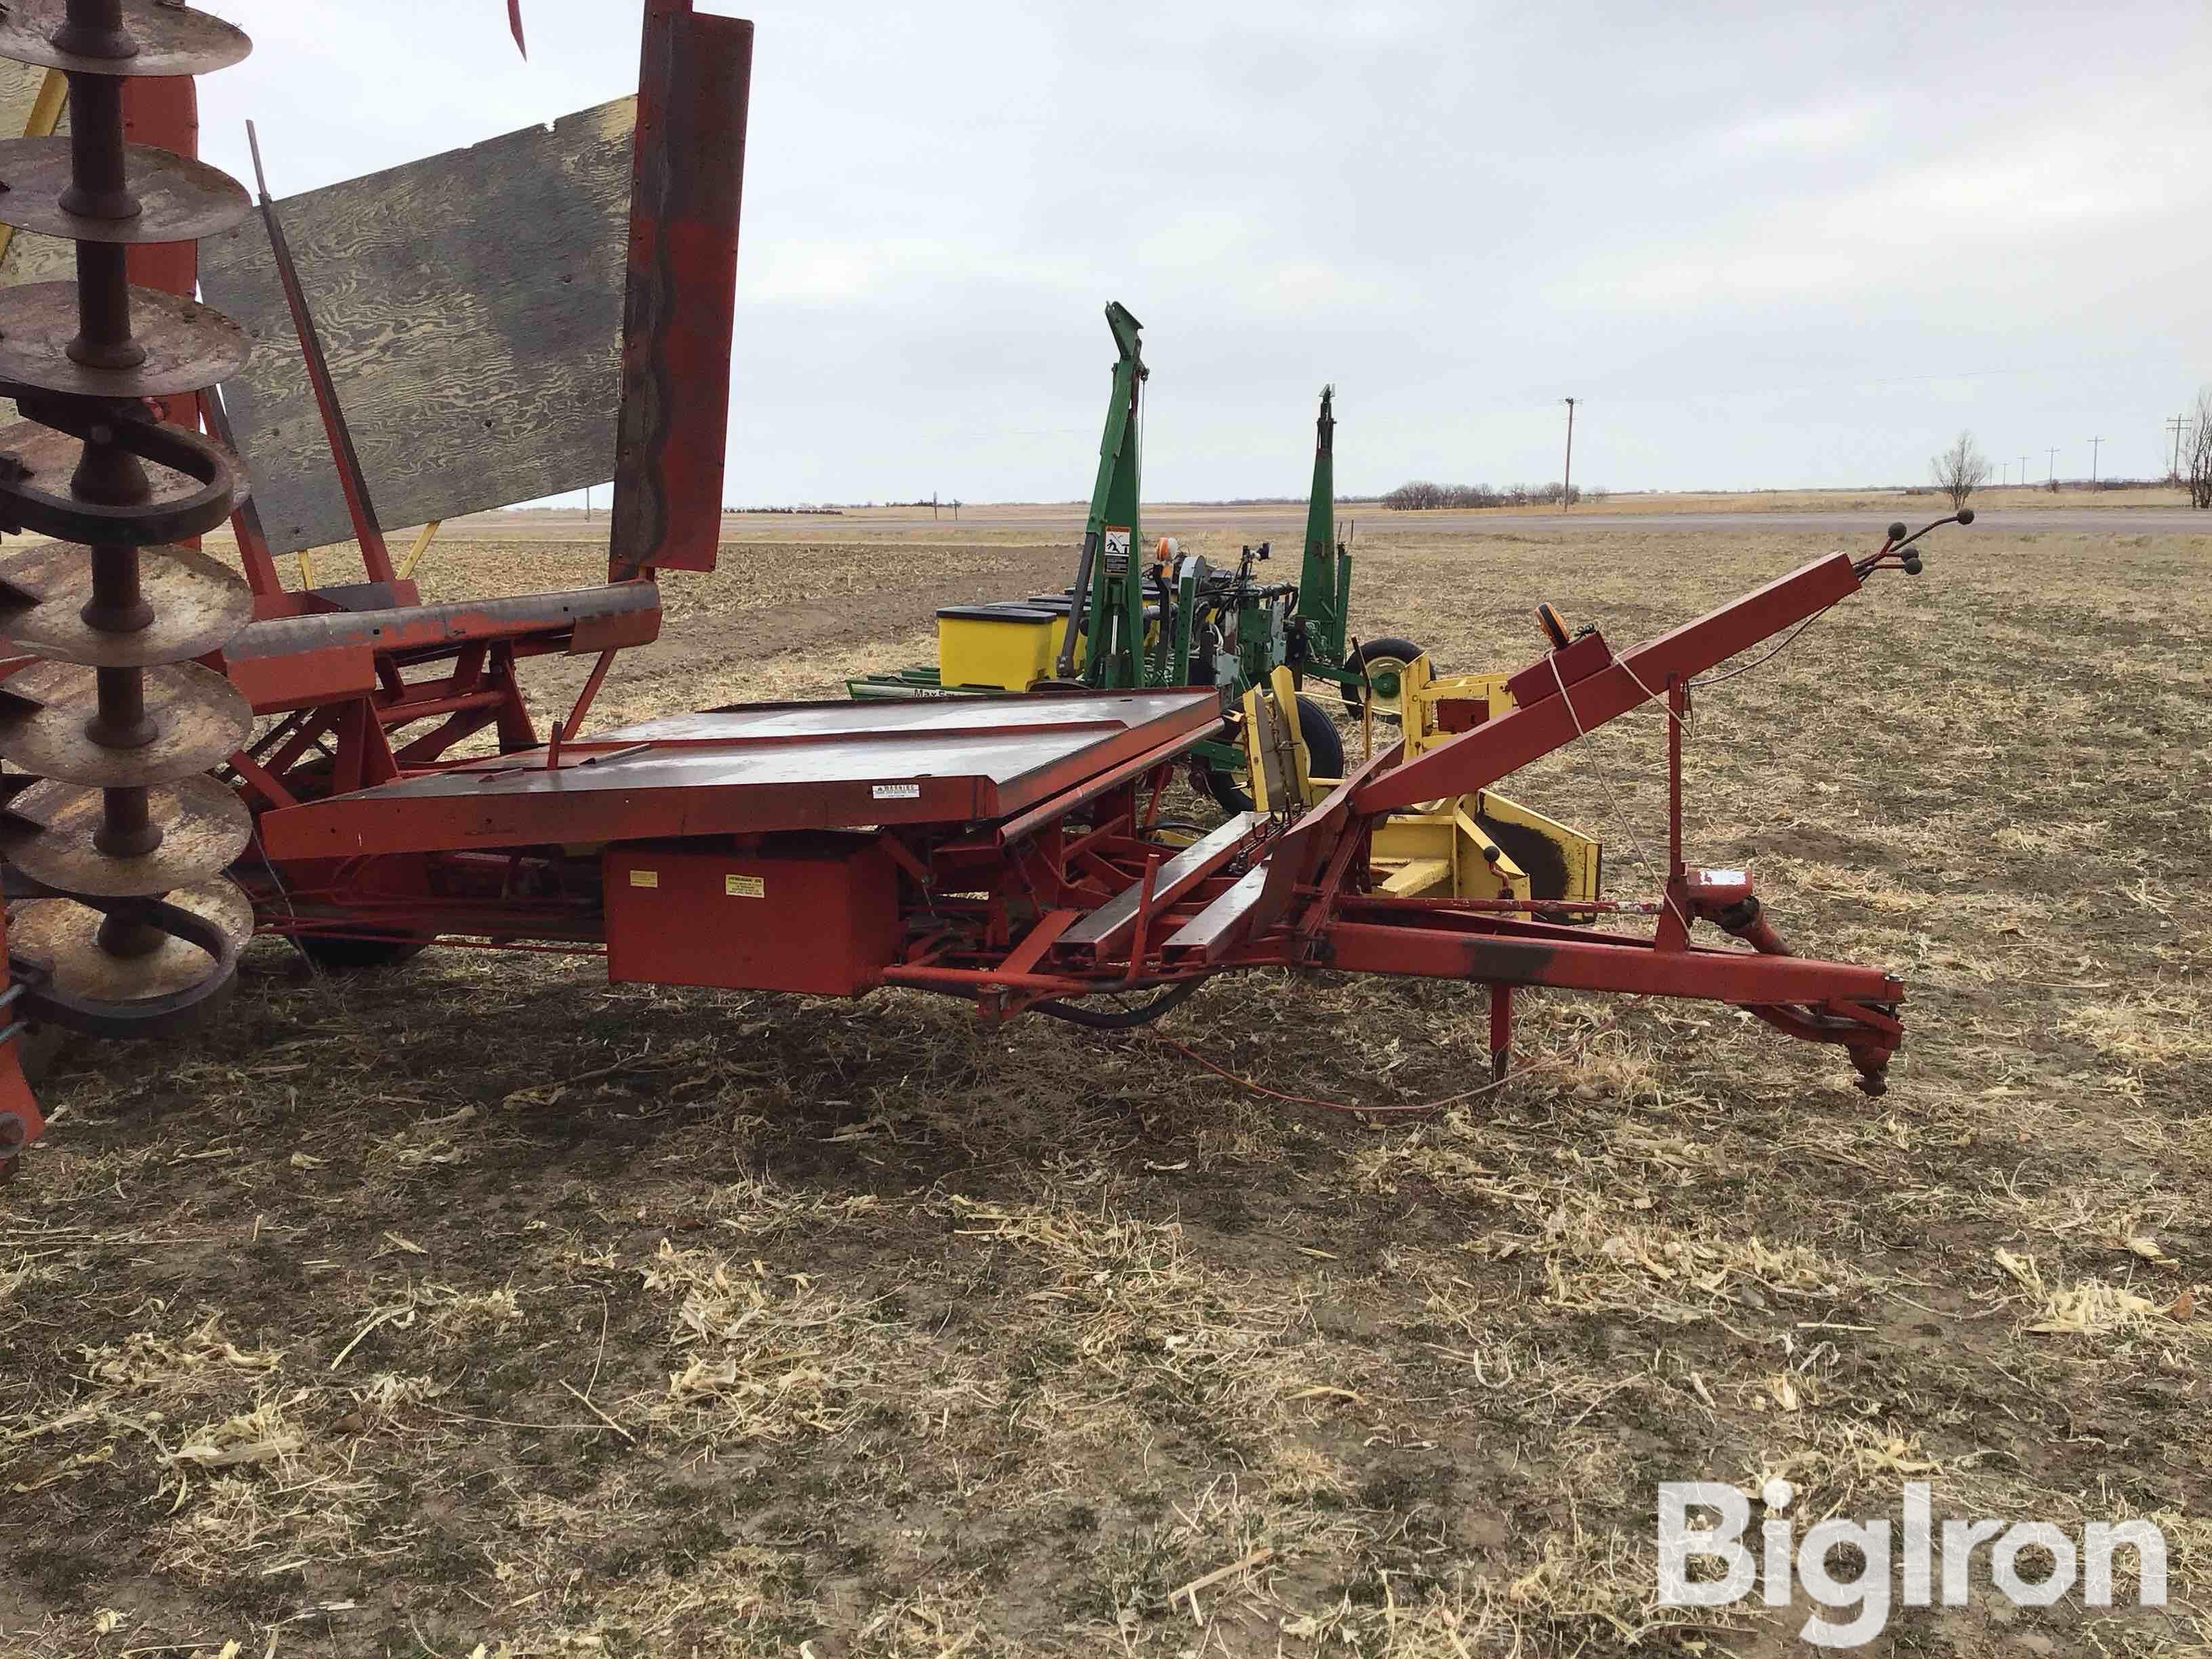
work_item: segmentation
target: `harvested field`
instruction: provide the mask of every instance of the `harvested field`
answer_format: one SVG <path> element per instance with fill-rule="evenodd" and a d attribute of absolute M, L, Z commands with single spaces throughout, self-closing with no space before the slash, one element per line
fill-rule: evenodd
<path fill-rule="evenodd" d="M 160 1052 L 85 1047 L 46 1086 L 55 1127 L 0 1203 L 0 1654 L 1765 1654 L 1793 1650 L 1809 1606 L 1687 1613 L 1655 1602 L 1656 1483 L 1791 1481 L 1796 1516 L 1896 1517 L 1904 1480 L 1930 1482 L 1937 1516 L 2159 1522 L 2169 1543 L 2168 1608 L 2140 1612 L 2124 1552 L 2112 1613 L 2006 1605 L 1978 1562 L 1970 1607 L 1895 1611 L 1885 1644 L 1911 1653 L 2212 1652 L 2212 536 L 2131 534 L 1939 532 L 1923 579 L 1883 578 L 1769 663 L 1705 694 L 1688 743 L 1693 857 L 1753 866 L 1778 927 L 1801 951 L 1894 967 L 1911 985 L 1908 1046 L 1883 1100 L 1851 1090 L 1847 1066 L 1723 1009 L 1544 994 L 1525 999 L 1521 1076 L 1423 1120 L 1379 1124 L 1257 1093 L 1200 1062 L 1319 1102 L 1405 1105 L 1466 1095 L 1486 1073 L 1483 996 L 1445 983 L 1258 975 L 1216 981 L 1152 1033 L 1101 1036 L 1034 1019 L 994 1030 L 958 1006 L 902 993 L 852 1004 L 608 986 L 591 961 L 438 952 L 375 977 L 322 978 L 267 939 L 216 1030 Z M 729 545 L 714 578 L 671 577 L 668 635 L 607 687 L 599 719 L 836 691 L 847 672 L 926 656 L 934 604 L 1063 582 L 1066 544 L 1022 529 L 864 536 L 813 523 Z M 1835 547 L 1877 540 L 1880 514 L 1823 532 L 1442 534 L 1403 520 L 1361 532 L 1355 629 L 1420 639 L 1447 670 L 1517 665 L 1535 653 L 1534 601 L 1633 641 Z M 1646 710 L 1529 770 L 1515 793 L 1607 836 L 1612 890 L 1642 897 L 1665 844 L 1662 716 Z M 441 550 L 429 598 L 596 580 L 594 547 L 515 535 Z M 581 678 L 563 662 L 542 681 L 552 709 Z"/>

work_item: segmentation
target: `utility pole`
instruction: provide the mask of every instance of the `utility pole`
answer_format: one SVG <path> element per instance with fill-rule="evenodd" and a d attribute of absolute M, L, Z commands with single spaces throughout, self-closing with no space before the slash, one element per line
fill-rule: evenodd
<path fill-rule="evenodd" d="M 2092 488 L 2095 488 L 2099 476 L 2098 458 L 2098 449 L 2103 441 L 2100 435 L 2090 440 L 2093 448 Z"/>
<path fill-rule="evenodd" d="M 2172 460 L 2169 474 L 2169 482 L 2179 482 L 2179 457 L 2183 433 L 2188 423 L 2188 416 L 2184 413 L 2171 418 L 2164 424 L 2173 432 L 2173 444 Z"/>
<path fill-rule="evenodd" d="M 2049 449 L 2047 483 L 2055 490 L 2055 469 L 2056 447 Z"/>
<path fill-rule="evenodd" d="M 939 506 L 938 493 L 933 490 L 932 502 L 933 521 L 937 520 L 939 514 Z"/>
<path fill-rule="evenodd" d="M 1568 510 L 1571 492 L 1571 456 L 1575 409 L 1577 399 L 1570 396 L 1564 399 L 1568 410 L 1565 473 L 1560 506 L 1562 512 Z"/>
<path fill-rule="evenodd" d="M 2026 454 L 2021 458 L 2022 468 L 2021 477 L 2018 482 L 2020 487 L 2024 488 L 2026 483 L 2026 469 L 2029 458 Z"/>
<path fill-rule="evenodd" d="M 587 485 L 584 490 L 586 522 L 591 522 L 592 516 L 592 487 Z"/>

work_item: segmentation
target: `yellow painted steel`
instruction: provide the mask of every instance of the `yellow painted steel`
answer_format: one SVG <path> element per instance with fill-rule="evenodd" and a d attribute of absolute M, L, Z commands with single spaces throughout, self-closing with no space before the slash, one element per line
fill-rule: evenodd
<path fill-rule="evenodd" d="M 1385 894 L 1395 896 L 1415 896 L 1449 890 L 1453 868 L 1447 860 L 1413 858 L 1387 866 L 1389 870 L 1379 890 Z M 1386 868 L 1386 861 L 1377 856 L 1376 868 Z"/>
<path fill-rule="evenodd" d="M 1508 674 L 1431 676 L 1425 656 L 1402 676 L 1402 726 L 1410 758 L 1456 734 L 1439 729 L 1437 705 L 1443 702 L 1470 700 L 1487 702 L 1487 718 L 1496 718 L 1516 706 L 1508 687 Z"/>
<path fill-rule="evenodd" d="M 1277 665 L 1266 685 L 1255 685 L 1243 695 L 1241 738 L 1247 757 L 1247 787 L 1257 811 L 1285 811 L 1293 799 L 1308 805 L 1318 801 L 1334 781 L 1326 783 L 1312 777 L 1310 754 L 1298 719 L 1295 677 L 1288 666 Z"/>
<path fill-rule="evenodd" d="M 1534 896 L 1527 872 L 1497 845 L 1478 821 L 1484 796 L 1463 795 L 1447 805 L 1390 816 L 1373 832 L 1372 857 L 1377 870 L 1387 872 L 1382 890 L 1398 896 L 1526 900 Z"/>
<path fill-rule="evenodd" d="M 1600 896 L 1602 852 L 1598 841 L 1494 791 L 1486 791 L 1427 803 L 1410 812 L 1394 815 L 1376 829 L 1372 853 L 1378 869 L 1385 872 L 1384 890 L 1401 895 L 1520 900 L 1559 898 L 1565 905 L 1595 900 Z M 1486 704 L 1483 719 L 1496 718 L 1515 706 L 1504 675 L 1433 676 L 1425 655 L 1407 667 L 1401 678 L 1401 729 L 1408 756 L 1419 754 L 1456 735 L 1439 726 L 1438 704 L 1473 700 Z M 1534 895 L 1527 872 L 1497 845 L 1484 822 L 1537 836 L 1557 849 L 1565 873 L 1560 894 Z"/>
<path fill-rule="evenodd" d="M 1270 684 L 1275 711 L 1292 765 L 1289 787 L 1298 799 L 1309 805 L 1315 804 L 1328 792 L 1312 775 L 1310 751 L 1305 741 L 1298 708 L 1296 676 L 1287 665 L 1277 665 L 1271 672 Z"/>
<path fill-rule="evenodd" d="M 1388 816 L 1372 831 L 1371 858 L 1383 891 L 1395 896 L 1554 902 L 1569 912 L 1601 896 L 1601 847 L 1595 839 L 1493 790 L 1482 790 Z M 1279 811 L 1293 793 L 1310 805 L 1335 781 L 1315 779 L 1297 714 L 1296 684 L 1288 667 L 1277 667 L 1267 684 L 1249 690 L 1243 699 L 1241 734 L 1247 761 L 1247 787 L 1258 811 Z M 1435 704 L 1449 700 L 1486 698 L 1492 717 L 1512 705 L 1504 675 L 1431 678 L 1425 656 L 1408 666 L 1404 679 L 1404 741 L 1414 754 L 1454 734 L 1437 729 Z M 1498 844 L 1496 835 L 1509 828 L 1545 841 L 1558 852 L 1564 876 L 1561 891 L 1536 893 L 1528 872 Z"/>
<path fill-rule="evenodd" d="M 989 687 L 1019 692 L 1052 676 L 1066 623 L 1066 617 L 1031 618 L 1018 615 L 988 617 L 940 615 L 938 618 L 939 682 L 945 686 Z"/>
<path fill-rule="evenodd" d="M 47 137 L 55 133 L 67 104 L 68 84 L 65 74 L 58 70 L 47 70 L 25 124 L 24 137 Z M 13 226 L 0 225 L 0 261 L 5 260 L 15 233 Z"/>
<path fill-rule="evenodd" d="M 67 104 L 68 83 L 64 71 L 51 69 L 46 71 L 25 127 L 24 137 L 41 137 L 52 136 L 57 130 Z"/>
<path fill-rule="evenodd" d="M 313 559 L 313 550 L 302 548 L 296 554 L 302 589 L 312 589 L 315 585 L 314 568 Z"/>
<path fill-rule="evenodd" d="M 1257 811 L 1274 811 L 1271 797 L 1279 793 L 1279 783 L 1271 789 L 1271 775 L 1279 780 L 1279 750 L 1273 746 L 1273 722 L 1268 690 L 1256 685 L 1246 691 L 1242 700 L 1242 739 L 1247 759 L 1247 790 Z"/>
<path fill-rule="evenodd" d="M 422 528 L 413 545 L 404 559 L 396 574 L 399 580 L 410 579 L 416 568 L 430 548 L 441 526 L 442 520 L 433 520 Z"/>

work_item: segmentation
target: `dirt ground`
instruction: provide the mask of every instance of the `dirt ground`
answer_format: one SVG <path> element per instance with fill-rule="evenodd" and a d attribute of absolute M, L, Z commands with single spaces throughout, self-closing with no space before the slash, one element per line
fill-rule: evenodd
<path fill-rule="evenodd" d="M 377 977 L 314 978 L 282 943 L 261 940 L 219 1028 L 161 1052 L 83 1048 L 47 1085 L 53 1131 L 0 1199 L 0 1654 L 669 1655 L 1766 1655 L 1794 1650 L 1810 1603 L 1692 1612 L 1656 1604 L 1653 1511 L 1660 1481 L 1791 1482 L 1790 1519 L 1898 1517 L 1903 1482 L 1929 1482 L 1936 1517 L 2157 1522 L 2168 1541 L 2167 1609 L 2143 1612 L 2123 1551 L 2112 1613 L 2006 1604 L 1977 1559 L 1969 1607 L 1897 1610 L 1872 1650 L 1947 1655 L 2212 1653 L 2212 535 L 2098 534 L 1942 532 L 1919 580 L 1885 576 L 1771 661 L 1701 696 L 1688 743 L 1693 857 L 1753 868 L 1779 928 L 1802 951 L 1893 967 L 1911 984 L 1908 1046 L 1882 1100 L 1851 1090 L 1848 1067 L 1724 1008 L 1541 994 L 1526 998 L 1518 1078 L 1427 1118 L 1376 1124 L 1310 1103 L 1407 1105 L 1464 1095 L 1486 1076 L 1483 996 L 1449 983 L 1256 975 L 1216 981 L 1152 1033 L 1101 1036 L 1037 1019 L 991 1030 L 954 1003 L 890 994 L 853 1004 L 609 986 L 592 961 L 440 951 Z M 934 604 L 1063 582 L 1066 542 L 1023 529 L 881 535 L 745 523 L 713 579 L 668 578 L 668 635 L 609 685 L 600 719 L 836 690 L 848 672 L 926 657 Z M 1362 532 L 1355 629 L 1419 639 L 1447 670 L 1517 665 L 1536 653 L 1535 600 L 1632 641 L 1838 545 L 1872 548 L 1881 510 L 1822 533 L 1438 534 L 1408 521 Z M 1645 896 L 1664 843 L 1662 717 L 1647 710 L 1531 769 L 1515 793 L 1606 836 L 1611 890 Z M 511 533 L 433 555 L 431 596 L 593 581 L 595 548 Z M 563 663 L 544 682 L 553 712 L 579 676 Z"/>

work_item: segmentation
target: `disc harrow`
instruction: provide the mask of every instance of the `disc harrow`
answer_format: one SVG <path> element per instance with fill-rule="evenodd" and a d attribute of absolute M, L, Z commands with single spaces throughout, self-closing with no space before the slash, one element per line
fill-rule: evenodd
<path fill-rule="evenodd" d="M 251 208 L 240 185 L 198 161 L 125 140 L 124 83 L 133 77 L 200 76 L 239 62 L 251 43 L 228 22 L 163 0 L 12 0 L 0 7 L 0 56 L 64 72 L 70 87 L 70 136 L 0 143 L 0 222 L 76 242 L 76 280 L 0 290 L 0 395 L 15 398 L 22 421 L 0 431 L 0 526 L 55 538 L 0 563 L 0 626 L 21 665 L 0 684 L 0 757 L 17 766 L 0 832 L 15 890 L 34 895 L 9 915 L 8 1036 L 36 1021 L 110 1036 L 155 1036 L 195 1017 L 228 989 L 253 921 L 251 902 L 222 875 L 250 839 L 250 821 L 233 791 L 205 777 L 250 738 L 252 709 L 222 674 L 197 665 L 252 620 L 252 595 L 243 582 L 191 544 L 229 518 L 247 497 L 243 470 L 228 451 L 191 428 L 165 422 L 147 400 L 200 392 L 236 372 L 246 356 L 244 331 L 198 301 L 130 283 L 131 246 L 197 240 L 238 223 Z M 0 1100 L 0 1161 L 38 1128 L 33 1109 Z"/>

